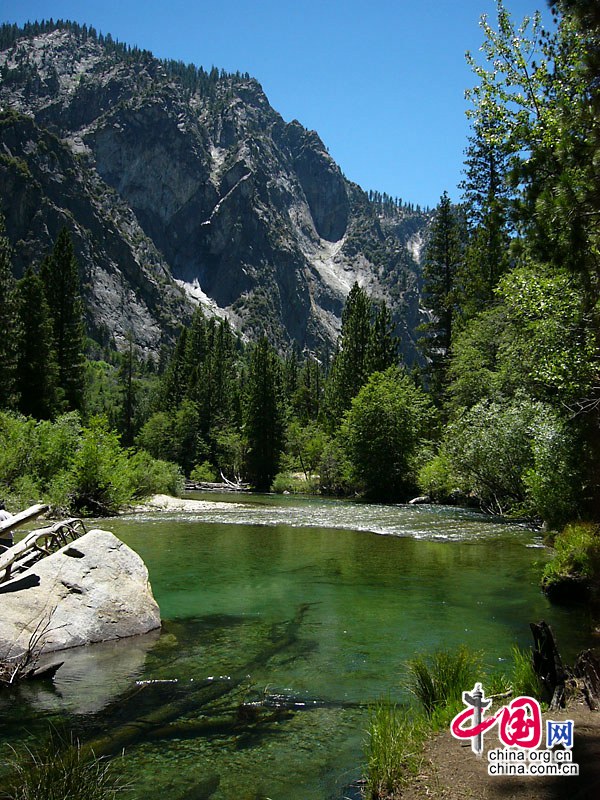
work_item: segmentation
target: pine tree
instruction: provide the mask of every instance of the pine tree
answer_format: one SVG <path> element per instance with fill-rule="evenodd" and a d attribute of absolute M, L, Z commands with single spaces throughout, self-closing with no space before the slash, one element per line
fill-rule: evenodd
<path fill-rule="evenodd" d="M 432 394 L 436 401 L 441 401 L 446 382 L 446 375 L 456 314 L 456 280 L 462 261 L 462 246 L 463 238 L 460 218 L 447 193 L 443 193 L 437 208 L 426 251 L 423 275 L 424 283 L 423 297 L 431 319 L 420 327 L 420 331 L 423 335 L 419 343 L 427 361 L 426 373 Z"/>
<path fill-rule="evenodd" d="M 338 424 L 344 413 L 350 406 L 352 400 L 366 381 L 370 373 L 370 359 L 372 343 L 372 304 L 366 292 L 355 282 L 348 296 L 342 315 L 342 327 L 338 352 L 335 354 L 326 388 L 326 397 L 327 415 L 334 426 Z"/>
<path fill-rule="evenodd" d="M 70 234 L 64 227 L 59 234 L 51 255 L 44 260 L 40 272 L 51 317 L 58 368 L 58 384 L 64 396 L 64 406 L 70 410 L 81 408 L 84 388 L 84 335 L 83 312 L 78 266 Z"/>
<path fill-rule="evenodd" d="M 14 408 L 18 402 L 17 385 L 17 378 L 18 358 L 21 333 L 18 310 L 17 287 L 12 271 L 12 251 L 8 240 L 5 234 L 4 221 L 0 214 L 0 408 Z"/>
<path fill-rule="evenodd" d="M 394 325 L 391 314 L 384 300 L 375 306 L 375 316 L 373 321 L 369 355 L 369 372 L 384 371 L 390 367 L 398 365 L 398 340 L 394 333 Z"/>
<path fill-rule="evenodd" d="M 279 461 L 283 446 L 283 415 L 280 394 L 281 377 L 277 358 L 264 335 L 256 344 L 251 352 L 244 412 L 244 431 L 248 447 L 246 459 L 246 472 L 248 480 L 258 491 L 268 491 L 278 468 Z"/>
<path fill-rule="evenodd" d="M 52 417 L 57 408 L 57 386 L 58 368 L 54 348 L 53 327 L 42 280 L 30 267 L 18 284 L 19 312 L 22 330 L 17 375 L 17 386 L 19 393 L 19 409 L 23 414 L 32 416 L 38 419 L 46 419 Z"/>

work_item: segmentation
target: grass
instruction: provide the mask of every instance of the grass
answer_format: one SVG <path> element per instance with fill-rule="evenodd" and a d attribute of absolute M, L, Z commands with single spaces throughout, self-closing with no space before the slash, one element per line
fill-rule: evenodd
<path fill-rule="evenodd" d="M 509 693 L 514 697 L 524 695 L 542 699 L 543 687 L 534 671 L 531 651 L 512 647 L 512 665 L 508 673 L 488 672 L 483 669 L 481 654 L 462 646 L 456 651 L 440 650 L 426 657 L 421 656 L 408 662 L 408 688 L 418 703 L 417 707 L 400 708 L 388 699 L 379 701 L 371 710 L 366 747 L 366 765 L 364 795 L 368 800 L 395 800 L 402 796 L 403 787 L 420 769 L 424 741 L 435 732 L 447 728 L 455 715 L 464 708 L 462 701 L 462 692 L 471 690 L 478 680 L 482 683 L 487 696 Z"/>
<path fill-rule="evenodd" d="M 400 797 L 402 787 L 410 777 L 418 773 L 422 758 L 422 748 L 430 730 L 427 722 L 422 716 L 411 714 L 407 709 L 401 709 L 388 699 L 379 701 L 372 709 L 369 724 L 366 750 L 367 764 L 364 791 L 365 797 L 374 800 L 381 798 L 388 800 Z"/>
<path fill-rule="evenodd" d="M 444 724 L 447 716 L 450 720 L 457 709 L 461 709 L 462 692 L 471 689 L 476 681 L 481 679 L 481 655 L 463 646 L 456 651 L 440 650 L 427 657 L 420 656 L 408 662 L 409 679 L 408 688 L 420 703 L 426 715 L 436 719 L 440 726 Z"/>
<path fill-rule="evenodd" d="M 580 599 L 587 586 L 600 583 L 600 529 L 591 523 L 577 522 L 566 526 L 564 530 L 555 537 L 553 542 L 555 557 L 545 565 L 542 577 L 542 588 L 551 596 L 563 599 Z"/>
<path fill-rule="evenodd" d="M 34 749 L 25 746 L 20 752 L 11 747 L 13 755 L 7 760 L 11 775 L 0 795 L 5 800 L 114 800 L 129 788 L 114 772 L 114 762 L 103 758 L 97 758 L 83 751 L 79 742 L 71 736 L 67 737 L 53 730 L 46 741 Z"/>

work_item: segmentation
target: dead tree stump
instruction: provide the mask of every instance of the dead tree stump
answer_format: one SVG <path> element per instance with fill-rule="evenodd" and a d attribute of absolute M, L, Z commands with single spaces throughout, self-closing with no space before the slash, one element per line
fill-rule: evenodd
<path fill-rule="evenodd" d="M 565 686 L 567 674 L 562 662 L 551 628 L 544 620 L 537 623 L 529 623 L 534 639 L 533 662 L 534 669 L 546 691 L 550 702 L 550 709 L 555 710 L 565 706 Z"/>

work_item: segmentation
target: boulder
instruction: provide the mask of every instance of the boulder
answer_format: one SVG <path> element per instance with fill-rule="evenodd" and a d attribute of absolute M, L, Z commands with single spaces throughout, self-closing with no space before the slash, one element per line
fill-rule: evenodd
<path fill-rule="evenodd" d="M 145 564 L 137 554 L 111 533 L 103 530 L 93 530 L 0 586 L 0 660 L 17 658 L 32 647 L 35 652 L 45 653 L 103 641 L 128 637 L 160 628 L 160 612 L 152 593 Z"/>

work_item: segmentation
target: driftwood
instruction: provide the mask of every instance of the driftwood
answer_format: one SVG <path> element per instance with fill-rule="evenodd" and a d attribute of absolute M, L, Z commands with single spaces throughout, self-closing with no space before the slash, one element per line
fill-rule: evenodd
<path fill-rule="evenodd" d="M 239 668 L 230 676 L 206 680 L 195 684 L 195 688 L 182 694 L 174 686 L 174 696 L 167 702 L 146 714 L 124 724 L 99 737 L 85 743 L 84 748 L 96 756 L 105 756 L 121 752 L 124 748 L 140 739 L 157 738 L 174 735 L 178 729 L 182 734 L 188 724 L 183 722 L 180 727 L 170 725 L 182 717 L 187 716 L 193 711 L 198 714 L 206 714 L 207 707 L 231 693 L 243 685 L 251 674 L 275 656 L 293 645 L 297 642 L 298 631 L 309 606 L 303 604 L 292 619 L 275 629 L 269 641 L 259 654 Z M 141 702 L 139 692 L 146 690 L 147 686 L 141 686 L 127 699 L 120 701 L 121 710 L 129 704 L 136 706 Z M 197 735 L 211 732 L 211 723 L 200 721 L 188 731 L 195 729 Z M 287 710 L 274 709 L 273 713 L 280 714 Z M 233 728 L 233 721 L 229 722 L 229 730 Z M 268 714 L 263 720 L 270 721 Z"/>
<path fill-rule="evenodd" d="M 42 558 L 52 553 L 78 538 L 86 532 L 83 522 L 79 519 L 72 518 L 29 533 L 25 538 L 8 549 L 0 557 L 0 583 L 4 582 L 27 569 Z"/>
<path fill-rule="evenodd" d="M 49 506 L 40 504 L 37 504 L 4 520 L 0 521 L 0 535 L 12 531 L 18 527 L 38 517 L 49 510 Z"/>
<path fill-rule="evenodd" d="M 550 709 L 555 710 L 565 706 L 565 687 L 567 676 L 551 629 L 546 622 L 542 621 L 538 623 L 529 623 L 534 639 L 533 662 L 534 669 L 546 691 L 550 702 Z"/>
<path fill-rule="evenodd" d="M 582 682 L 582 689 L 587 703 L 591 710 L 598 710 L 600 707 L 600 661 L 591 650 L 587 650 L 579 654 L 574 666 L 574 675 Z"/>

